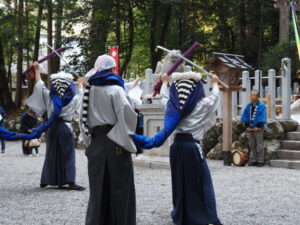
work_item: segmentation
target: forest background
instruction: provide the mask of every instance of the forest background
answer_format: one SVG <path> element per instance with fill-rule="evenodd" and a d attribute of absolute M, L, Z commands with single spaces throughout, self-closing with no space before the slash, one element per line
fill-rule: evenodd
<path fill-rule="evenodd" d="M 281 57 L 292 57 L 293 73 L 297 73 L 298 58 L 292 28 L 287 41 L 279 42 L 279 10 L 274 7 L 274 1 L 270 0 L 88 0 L 84 1 L 76 0 L 0 0 L 0 105 L 8 110 L 19 109 L 22 105 L 24 88 L 22 88 L 22 72 L 37 59 L 45 55 L 40 55 L 40 40 L 41 34 L 47 35 L 47 43 L 55 47 L 76 45 L 81 51 L 68 57 L 72 66 L 80 75 L 84 75 L 93 65 L 98 55 L 108 52 L 108 46 L 119 46 L 120 56 L 120 74 L 125 78 L 143 76 L 145 68 L 151 68 L 155 71 L 156 63 L 164 57 L 164 52 L 156 50 L 156 45 L 161 45 L 171 49 L 178 49 L 184 52 L 195 40 L 202 44 L 190 58 L 201 65 L 205 65 L 211 60 L 212 52 L 224 52 L 245 55 L 245 61 L 255 68 L 265 71 L 271 68 L 279 70 Z M 61 69 L 60 61 L 58 57 L 53 57 L 48 62 L 48 75 Z M 12 70 L 14 64 L 17 71 Z M 32 92 L 32 85 L 28 85 L 31 90 Z M 15 90 L 14 97 L 11 93 Z"/>

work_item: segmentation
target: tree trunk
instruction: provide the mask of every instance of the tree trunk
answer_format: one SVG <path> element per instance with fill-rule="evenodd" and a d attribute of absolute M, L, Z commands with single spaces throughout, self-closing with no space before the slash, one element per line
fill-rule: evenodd
<path fill-rule="evenodd" d="M 116 12 L 116 23 L 115 27 L 116 41 L 116 45 L 118 46 L 119 50 L 119 70 L 118 72 L 121 77 L 123 77 L 123 70 L 121 64 L 121 54 L 124 49 L 121 47 L 123 47 L 121 41 L 121 15 L 120 10 L 121 12 L 120 1 L 118 0 L 116 0 L 115 6 Z"/>
<path fill-rule="evenodd" d="M 5 63 L 4 56 L 3 47 L 1 37 L 0 40 L 0 93 L 1 91 L 0 100 L 0 105 L 7 110 L 11 110 L 16 108 L 13 102 L 10 91 L 9 90 L 9 82 L 6 75 Z"/>
<path fill-rule="evenodd" d="M 36 20 L 36 26 L 34 42 L 34 46 L 33 61 L 37 61 L 39 56 L 40 38 L 41 25 L 42 15 L 44 7 L 45 0 L 40 0 L 39 2 L 37 19 Z M 30 96 L 33 92 L 34 86 L 34 79 L 31 79 L 29 76 L 28 79 L 28 92 Z"/>
<path fill-rule="evenodd" d="M 10 43 L 9 55 L 8 66 L 8 72 L 7 76 L 9 81 L 9 85 L 10 95 L 11 95 L 13 90 L 12 83 L 12 75 L 11 70 L 13 59 L 14 52 L 15 40 L 11 40 Z M 17 18 L 18 10 L 17 6 L 18 4 L 18 0 L 15 0 L 14 3 L 14 22 L 17 23 Z M 14 26 L 13 30 L 14 34 L 16 32 L 16 28 Z"/>
<path fill-rule="evenodd" d="M 121 22 L 120 11 L 120 4 L 119 0 L 116 0 L 116 42 L 119 47 L 121 46 L 121 24 L 120 20 Z"/>
<path fill-rule="evenodd" d="M 157 23 L 158 12 L 159 2 L 158 0 L 153 0 L 151 8 L 151 14 L 150 12 L 151 17 L 150 28 L 150 47 L 151 65 L 152 69 L 154 70 L 156 67 L 157 60 L 156 55 L 156 39 Z"/>
<path fill-rule="evenodd" d="M 159 41 L 157 44 L 156 38 L 157 35 L 158 37 L 157 20 L 158 15 L 159 17 L 158 9 L 160 4 L 158 0 L 154 0 L 152 5 L 151 16 L 152 17 L 150 25 L 150 48 L 151 62 L 151 66 L 153 70 L 156 68 L 157 61 L 161 60 L 162 55 L 162 51 L 156 51 L 156 44 L 164 45 L 166 40 L 166 36 L 168 32 L 168 29 L 170 24 L 172 11 L 172 5 L 166 5 L 166 8 L 164 14 L 165 15 L 163 24 L 159 37 Z"/>
<path fill-rule="evenodd" d="M 88 45 L 89 52 L 88 63 L 89 67 L 93 66 L 96 59 L 100 54 L 104 54 L 106 51 L 106 45 L 109 32 L 110 32 L 112 21 L 111 17 L 113 8 L 113 2 L 105 0 L 94 0 L 93 2 L 91 22 L 89 40 L 90 38 L 90 41 Z"/>
<path fill-rule="evenodd" d="M 47 2 L 47 9 L 48 13 L 47 22 L 47 41 L 48 45 L 53 46 L 53 9 L 52 0 L 46 0 Z M 53 66 L 54 62 L 53 58 L 52 56 L 49 60 L 48 58 L 48 72 L 49 76 L 52 74 L 54 70 Z M 47 53 L 49 54 L 53 51 L 49 48 L 47 48 Z M 50 79 L 48 79 L 48 84 L 50 81 Z"/>
<path fill-rule="evenodd" d="M 24 42 L 25 40 L 24 47 L 26 50 L 26 63 L 28 68 L 31 63 L 30 54 L 30 37 L 29 20 L 29 13 L 28 0 L 24 0 L 25 6 L 25 19 L 24 23 L 26 30 L 25 28 Z M 23 99 L 28 97 L 30 84 L 31 83 L 31 79 L 29 76 L 27 79 L 27 93 L 25 93 L 25 89 L 23 89 L 22 99 L 23 97 Z"/>
<path fill-rule="evenodd" d="M 178 20 L 178 45 L 181 46 L 182 46 L 184 42 L 183 39 L 183 20 L 184 19 L 180 18 Z"/>
<path fill-rule="evenodd" d="M 246 55 L 247 50 L 246 45 L 246 32 L 245 34 L 246 28 L 246 23 L 245 0 L 240 0 L 240 17 L 239 22 L 240 22 L 239 26 L 240 38 L 239 37 L 240 45 L 240 52 L 242 55 Z"/>
<path fill-rule="evenodd" d="M 34 40 L 34 48 L 33 61 L 39 60 L 38 59 L 39 55 L 40 39 L 41 23 L 45 0 L 40 0 L 39 3 L 38 13 L 36 21 L 35 39 Z"/>
<path fill-rule="evenodd" d="M 165 11 L 165 16 L 163 26 L 161 32 L 159 44 L 160 45 L 164 46 L 166 41 L 166 39 L 168 32 L 171 20 L 172 10 L 172 5 L 168 5 L 166 10 Z M 157 58 L 156 62 L 160 60 L 162 56 L 163 52 L 161 51 L 157 51 L 156 60 Z"/>
<path fill-rule="evenodd" d="M 55 39 L 54 48 L 56 49 L 60 47 L 61 47 L 62 43 L 62 26 L 63 12 L 64 4 L 63 0 L 59 0 L 61 1 L 58 1 L 56 11 L 56 16 L 55 33 Z M 53 67 L 54 71 L 53 72 L 55 73 L 59 71 L 60 69 L 60 58 L 58 57 L 54 57 L 54 63 Z"/>
<path fill-rule="evenodd" d="M 129 35 L 128 40 L 128 50 L 126 55 L 124 58 L 123 63 L 120 69 L 120 75 L 122 75 L 126 73 L 126 70 L 129 63 L 131 59 L 133 50 L 134 34 L 134 23 L 133 10 L 132 6 L 129 1 L 128 6 L 128 19 L 129 27 L 128 31 Z"/>
<path fill-rule="evenodd" d="M 13 44 L 11 40 L 9 54 L 8 67 L 8 71 L 7 75 L 9 84 L 10 95 L 12 92 L 12 78 L 11 69 L 13 58 Z"/>
<path fill-rule="evenodd" d="M 23 57 L 23 28 L 24 20 L 23 18 L 24 4 L 23 0 L 19 0 L 18 15 L 18 24 L 17 22 L 18 30 L 18 38 L 17 49 L 18 54 L 17 61 L 17 78 L 16 89 L 15 104 L 19 109 L 22 104 L 22 83 Z"/>
<path fill-rule="evenodd" d="M 24 23 L 26 28 L 25 31 L 26 31 L 25 34 L 25 40 L 26 40 L 25 42 L 26 56 L 27 68 L 30 64 L 30 38 L 29 23 L 29 19 L 28 4 L 28 0 L 25 0 L 25 23 Z"/>

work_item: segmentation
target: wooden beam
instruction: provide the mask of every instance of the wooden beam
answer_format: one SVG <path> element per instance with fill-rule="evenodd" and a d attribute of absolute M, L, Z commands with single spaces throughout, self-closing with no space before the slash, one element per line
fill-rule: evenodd
<path fill-rule="evenodd" d="M 268 94 L 266 98 L 260 98 L 259 100 L 265 103 L 267 108 L 267 118 L 270 119 L 271 117 L 271 95 Z"/>
<path fill-rule="evenodd" d="M 285 41 L 288 40 L 289 35 L 289 31 L 290 13 L 290 2 L 292 2 L 292 1 L 284 0 L 276 0 L 274 6 L 276 7 L 274 8 L 279 8 L 279 12 L 280 16 L 279 21 L 279 42 Z M 293 1 L 295 3 L 295 9 L 298 11 L 300 11 L 300 2 L 299 0 L 297 1 Z"/>
<path fill-rule="evenodd" d="M 289 7 L 290 3 L 293 2 L 295 3 L 296 10 L 297 9 L 299 10 L 300 5 L 300 1 L 298 0 L 299 1 L 291 0 L 275 0 L 274 7 L 275 5 L 275 8 L 285 7 Z"/>
<path fill-rule="evenodd" d="M 232 91 L 230 90 L 228 90 L 223 92 L 223 106 L 224 110 L 223 125 L 223 152 L 224 165 L 227 166 L 231 166 L 231 160 L 232 140 Z"/>
<path fill-rule="evenodd" d="M 246 88 L 244 88 L 240 86 L 229 86 L 229 90 L 234 91 L 246 91 Z M 220 90 L 224 92 L 227 90 L 228 89 L 226 89 L 221 86 L 220 85 Z"/>

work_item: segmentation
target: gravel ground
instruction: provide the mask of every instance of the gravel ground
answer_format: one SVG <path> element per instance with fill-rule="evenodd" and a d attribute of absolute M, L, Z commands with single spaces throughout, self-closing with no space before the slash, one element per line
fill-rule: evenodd
<path fill-rule="evenodd" d="M 261 168 L 250 168 L 224 167 L 220 161 L 209 161 L 215 189 L 219 215 L 222 222 L 226 225 L 300 225 L 300 171 L 265 167 Z M 21 142 L 9 142 L 7 146 L 7 152 L 0 155 L 0 225 L 41 225 L 84 224 L 85 213 L 87 205 L 88 191 L 80 192 L 71 192 L 53 189 L 42 189 L 38 188 L 41 170 L 44 158 L 44 144 L 41 148 L 41 157 L 25 157 L 21 155 Z M 136 167 L 135 172 L 137 203 L 137 225 L 171 225 L 170 213 L 171 207 L 171 192 L 170 171 Z M 86 163 L 86 158 L 83 151 L 77 151 L 77 182 L 87 187 L 88 183 Z"/>

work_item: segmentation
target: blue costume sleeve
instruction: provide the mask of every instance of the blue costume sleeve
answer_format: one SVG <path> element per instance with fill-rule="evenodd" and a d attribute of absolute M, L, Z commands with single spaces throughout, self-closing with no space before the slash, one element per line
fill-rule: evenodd
<path fill-rule="evenodd" d="M 250 115 L 251 103 L 248 103 L 246 107 L 243 112 L 241 119 L 241 121 L 246 122 L 244 123 L 249 123 L 250 121 Z"/>
<path fill-rule="evenodd" d="M 27 134 L 11 132 L 5 129 L 1 128 L 0 129 L 0 138 L 8 140 L 21 140 L 19 139 L 25 140 L 29 140 L 33 139 L 38 138 L 40 137 L 40 133 L 36 132 L 30 133 L 32 134 Z"/>
<path fill-rule="evenodd" d="M 179 111 L 175 111 L 171 109 L 175 106 L 173 106 L 172 102 L 169 101 L 168 104 L 164 122 L 164 128 L 160 131 L 156 133 L 153 137 L 147 137 L 143 135 L 139 135 L 135 134 L 131 135 L 132 138 L 136 146 L 141 148 L 144 149 L 150 149 L 156 147 L 156 148 L 161 146 L 172 133 L 181 120 L 181 116 Z"/>

